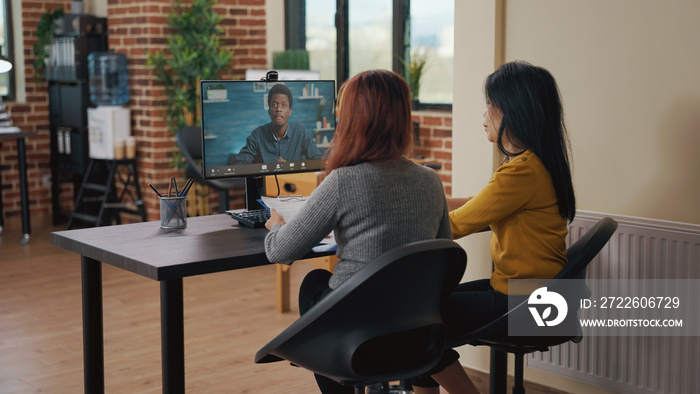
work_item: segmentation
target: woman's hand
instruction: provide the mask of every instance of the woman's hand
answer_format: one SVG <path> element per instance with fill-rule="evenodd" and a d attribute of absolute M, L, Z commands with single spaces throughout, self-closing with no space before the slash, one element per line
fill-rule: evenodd
<path fill-rule="evenodd" d="M 270 211 L 270 217 L 271 218 L 266 221 L 265 226 L 268 230 L 271 230 L 274 225 L 278 224 L 282 225 L 286 224 L 286 222 L 283 216 L 273 208 Z"/>

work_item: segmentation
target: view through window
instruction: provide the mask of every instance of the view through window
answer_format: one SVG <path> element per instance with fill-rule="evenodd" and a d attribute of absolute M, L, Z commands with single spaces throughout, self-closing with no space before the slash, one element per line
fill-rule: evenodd
<path fill-rule="evenodd" d="M 452 95 L 454 46 L 454 0 L 412 0 L 410 9 L 411 51 L 418 51 L 427 54 L 426 69 L 421 88 L 420 101 L 427 103 L 452 103 L 453 99 Z"/>
<path fill-rule="evenodd" d="M 348 2 L 348 46 L 347 51 L 350 76 L 366 70 L 376 68 L 393 69 L 394 58 L 404 58 L 404 53 L 396 53 L 393 44 L 394 23 L 404 23 L 410 31 L 405 36 L 411 53 L 417 51 L 428 56 L 421 86 L 420 103 L 452 105 L 452 95 L 454 31 L 454 0 L 380 0 L 353 0 Z M 305 0 L 306 48 L 309 52 L 311 69 L 320 71 L 322 78 L 337 79 L 337 54 L 336 3 L 325 0 Z M 408 21 L 403 21 L 399 18 L 394 18 L 395 2 L 401 2 L 405 5 L 410 3 L 410 16 Z"/>
<path fill-rule="evenodd" d="M 336 47 L 335 4 L 327 0 L 306 0 L 306 49 L 309 53 L 310 63 L 310 69 L 321 72 L 321 78 L 337 80 L 336 71 L 337 64 L 336 59 Z"/>
<path fill-rule="evenodd" d="M 393 0 L 354 0 L 349 2 L 349 66 L 350 76 L 371 69 L 392 69 L 393 55 L 392 48 L 393 10 Z"/>

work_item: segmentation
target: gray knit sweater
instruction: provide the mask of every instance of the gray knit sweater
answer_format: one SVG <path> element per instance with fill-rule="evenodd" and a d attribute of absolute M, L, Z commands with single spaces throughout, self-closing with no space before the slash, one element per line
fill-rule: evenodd
<path fill-rule="evenodd" d="M 268 259 L 272 262 L 287 264 L 299 259 L 333 230 L 338 246 L 337 255 L 340 260 L 336 265 L 328 287 L 334 289 L 369 262 L 385 252 L 398 246 L 415 241 L 439 238 L 451 239 L 451 231 L 444 191 L 439 177 L 433 170 L 416 164 L 406 159 L 390 161 L 372 162 L 337 169 L 331 172 L 311 195 L 302 209 L 286 225 L 275 225 L 265 239 L 265 249 Z"/>

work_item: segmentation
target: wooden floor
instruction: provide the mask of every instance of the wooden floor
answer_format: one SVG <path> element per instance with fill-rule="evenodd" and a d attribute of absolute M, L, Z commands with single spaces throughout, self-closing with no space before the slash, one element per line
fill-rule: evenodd
<path fill-rule="evenodd" d="M 76 254 L 50 245 L 50 232 L 64 229 L 52 226 L 49 217 L 32 219 L 32 234 L 28 245 L 20 245 L 20 223 L 16 218 L 7 219 L 0 239 L 0 394 L 28 393 L 83 393 L 82 323 L 80 257 Z M 275 271 L 272 265 L 184 279 L 186 386 L 187 393 L 318 393 L 312 373 L 283 362 L 259 365 L 252 362 L 256 351 L 296 319 L 298 312 L 296 302 L 292 302 L 292 311 L 284 314 L 275 312 Z M 162 391 L 161 368 L 159 283 L 103 264 L 104 342 L 106 393 L 158 393 Z M 296 291 L 303 276 L 312 268 L 309 264 L 295 263 L 291 271 L 292 300 L 296 300 Z M 482 374 L 475 379 L 486 391 L 487 379 Z"/>
<path fill-rule="evenodd" d="M 20 245 L 20 224 L 9 219 L 0 237 L 0 393 L 83 393 L 81 289 L 79 255 L 50 245 L 50 232 L 64 229 L 52 227 L 47 217 L 32 221 L 32 235 L 28 245 Z M 278 314 L 275 310 L 275 269 L 269 266 L 184 279 L 185 352 L 186 356 L 186 388 L 188 393 L 308 393 L 317 391 L 312 374 L 283 362 L 260 365 L 253 362 L 255 352 L 297 318 L 298 310 L 294 302 L 290 313 Z M 105 348 L 105 386 L 108 393 L 158 393 L 162 390 L 161 369 L 159 283 L 107 265 L 103 265 L 104 332 Z M 297 289 L 301 279 L 311 266 L 300 264 L 292 269 L 292 289 Z"/>

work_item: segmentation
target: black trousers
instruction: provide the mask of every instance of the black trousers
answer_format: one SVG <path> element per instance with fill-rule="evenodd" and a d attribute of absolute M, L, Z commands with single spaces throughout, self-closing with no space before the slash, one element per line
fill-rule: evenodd
<path fill-rule="evenodd" d="M 508 310 L 508 296 L 490 288 L 490 279 L 483 279 L 460 284 L 444 301 L 441 307 L 441 315 L 446 328 L 446 334 L 448 338 L 470 332 L 498 318 Z M 425 374 L 411 380 L 412 385 L 420 387 L 435 387 L 439 385 L 430 376 L 443 370 L 459 359 L 459 354 L 453 349 L 447 349 L 439 363 L 432 369 Z"/>

